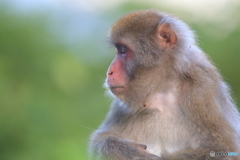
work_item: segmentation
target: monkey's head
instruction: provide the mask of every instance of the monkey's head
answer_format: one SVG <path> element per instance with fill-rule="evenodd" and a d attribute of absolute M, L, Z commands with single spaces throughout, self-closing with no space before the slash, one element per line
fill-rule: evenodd
<path fill-rule="evenodd" d="M 117 53 L 108 70 L 106 84 L 115 96 L 123 100 L 129 99 L 132 96 L 142 98 L 146 97 L 148 93 L 152 93 L 160 83 L 161 81 L 166 80 L 174 69 L 174 65 L 178 56 L 185 56 L 180 54 L 189 46 L 194 44 L 194 38 L 192 33 L 184 23 L 171 16 L 152 10 L 146 10 L 142 11 L 133 12 L 120 19 L 115 23 L 110 31 L 109 40 L 117 48 Z M 183 33 L 189 35 L 183 35 L 181 30 L 185 30 Z"/>

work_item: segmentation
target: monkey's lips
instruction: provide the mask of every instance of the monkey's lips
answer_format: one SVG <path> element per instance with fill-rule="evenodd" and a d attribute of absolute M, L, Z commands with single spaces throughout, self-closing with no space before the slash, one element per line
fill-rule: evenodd
<path fill-rule="evenodd" d="M 122 86 L 109 86 L 110 89 L 113 94 L 119 94 L 123 92 L 124 91 L 124 87 Z"/>

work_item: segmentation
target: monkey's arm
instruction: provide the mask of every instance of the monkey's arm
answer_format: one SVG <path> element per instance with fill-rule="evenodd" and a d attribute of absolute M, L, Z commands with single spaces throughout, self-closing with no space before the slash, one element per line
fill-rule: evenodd
<path fill-rule="evenodd" d="M 159 157 L 156 156 L 149 153 L 145 150 L 147 146 L 145 145 L 136 143 L 132 141 L 123 139 L 118 137 L 112 133 L 108 132 L 103 132 L 105 133 L 95 133 L 93 137 L 91 142 L 91 146 L 93 151 L 93 156 L 99 158 L 97 159 L 117 160 L 131 160 L 135 159 L 144 160 L 158 160 Z"/>
<path fill-rule="evenodd" d="M 94 158 L 95 159 L 119 160 L 160 160 L 160 158 L 146 151 L 147 146 L 143 144 L 138 144 L 138 143 L 125 138 L 121 136 L 120 130 L 124 127 L 123 125 L 129 117 L 130 115 L 123 111 L 120 106 L 119 107 L 117 103 L 114 103 L 107 117 L 98 130 L 95 131 L 92 135 L 90 141 L 90 151 Z"/>

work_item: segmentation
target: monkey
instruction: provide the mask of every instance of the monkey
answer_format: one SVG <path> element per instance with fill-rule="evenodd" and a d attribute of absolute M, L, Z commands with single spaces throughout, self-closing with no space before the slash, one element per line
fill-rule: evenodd
<path fill-rule="evenodd" d="M 240 159 L 240 155 L 234 156 L 219 156 L 219 153 L 235 152 L 240 154 L 240 115 L 234 102 L 231 97 L 229 86 L 224 81 L 218 70 L 203 51 L 198 47 L 195 35 L 188 25 L 172 15 L 155 10 L 141 10 L 129 13 L 118 20 L 112 27 L 108 37 L 110 44 L 116 48 L 116 55 L 109 67 L 107 73 L 107 77 L 104 85 L 113 99 L 109 112 L 103 122 L 98 129 L 91 134 L 89 145 L 89 151 L 94 159 L 115 160 L 191 160 L 196 159 L 200 160 L 221 159 L 235 160 Z"/>

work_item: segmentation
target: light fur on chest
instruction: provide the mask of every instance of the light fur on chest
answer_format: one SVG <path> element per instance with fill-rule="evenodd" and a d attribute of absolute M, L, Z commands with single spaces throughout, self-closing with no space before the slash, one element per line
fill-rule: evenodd
<path fill-rule="evenodd" d="M 160 156 L 165 153 L 171 153 L 189 147 L 196 148 L 200 142 L 196 141 L 192 144 L 187 144 L 186 138 L 190 138 L 195 139 L 189 134 L 188 127 L 183 122 L 184 120 L 179 118 L 179 106 L 178 101 L 179 95 L 178 88 L 175 84 L 171 88 L 162 92 L 158 92 L 152 95 L 148 98 L 144 104 L 144 108 L 143 113 L 148 110 L 152 112 L 149 116 L 144 117 L 140 114 L 129 121 L 129 125 L 126 125 L 122 133 L 124 136 L 138 143 L 147 145 L 147 150 L 151 153 Z M 142 118 L 138 119 L 138 116 Z M 131 127 L 134 126 L 134 128 Z"/>

